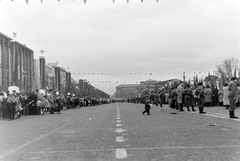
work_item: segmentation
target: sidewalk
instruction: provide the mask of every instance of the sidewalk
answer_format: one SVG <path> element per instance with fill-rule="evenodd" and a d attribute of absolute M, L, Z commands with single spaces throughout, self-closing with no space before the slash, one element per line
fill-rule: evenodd
<path fill-rule="evenodd" d="M 219 106 L 216 106 L 212 107 L 204 107 L 204 111 L 208 113 L 208 112 L 211 113 L 217 113 L 221 114 L 226 115 L 228 116 L 229 114 L 229 110 L 224 107 Z M 237 109 L 236 107 L 235 114 L 236 116 L 240 118 L 240 107 L 238 107 Z M 170 108 L 169 105 L 170 104 L 164 104 L 163 107 L 166 108 Z M 187 109 L 186 107 L 182 108 L 186 111 Z M 199 108 L 195 107 L 195 110 L 198 111 L 198 109 Z"/>
<path fill-rule="evenodd" d="M 229 115 L 229 110 L 224 107 L 216 106 L 214 107 L 204 107 L 204 111 L 214 113 L 218 113 L 222 114 Z M 240 108 L 238 108 L 240 107 L 236 108 L 235 113 L 236 116 L 240 118 Z"/>

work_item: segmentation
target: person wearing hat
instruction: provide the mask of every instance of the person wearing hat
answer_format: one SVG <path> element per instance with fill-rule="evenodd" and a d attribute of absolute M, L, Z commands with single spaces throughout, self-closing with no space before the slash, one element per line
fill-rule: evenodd
<path fill-rule="evenodd" d="M 229 114 L 230 118 L 236 119 L 239 117 L 236 117 L 234 113 L 236 106 L 237 89 L 237 79 L 236 77 L 232 77 L 228 85 L 228 89 L 229 93 L 228 94 L 229 104 L 230 102 L 229 107 Z"/>
<path fill-rule="evenodd" d="M 184 85 L 182 81 L 178 87 L 177 87 L 176 91 L 177 95 L 177 99 L 178 107 L 179 111 L 186 111 L 184 110 L 183 109 L 183 94 L 184 90 L 183 85 Z"/>
<path fill-rule="evenodd" d="M 9 114 L 8 119 L 9 120 L 13 120 L 15 116 L 15 107 L 17 103 L 16 101 L 15 94 L 16 91 L 15 90 L 11 92 L 10 92 L 7 99 L 7 104 L 6 104 L 8 112 L 8 116 Z"/>
<path fill-rule="evenodd" d="M 148 115 L 150 115 L 150 111 L 151 107 L 150 104 L 150 100 L 146 100 L 145 105 L 145 111 L 142 112 L 143 115 L 147 112 Z"/>
<path fill-rule="evenodd" d="M 200 82 L 199 81 L 198 86 L 195 92 L 195 93 L 198 98 L 199 114 L 204 114 L 207 113 L 203 111 L 205 102 L 205 97 L 203 84 L 204 83 Z"/>

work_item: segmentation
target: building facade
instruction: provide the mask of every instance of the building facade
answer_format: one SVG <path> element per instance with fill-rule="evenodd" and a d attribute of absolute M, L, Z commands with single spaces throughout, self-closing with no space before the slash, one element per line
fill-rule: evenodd
<path fill-rule="evenodd" d="M 12 39 L 9 37 L 1 33 L 0 34 L 0 90 L 2 91 L 6 91 L 11 84 L 11 73 L 10 66 L 11 68 L 10 61 L 10 43 Z"/>
<path fill-rule="evenodd" d="M 12 41 L 12 39 L 8 37 L 1 33 L 0 34 L 0 42 L 1 46 L 0 53 L 1 64 L 0 66 L 1 70 L 0 75 L 1 81 L 0 79 L 1 90 L 7 91 L 5 90 L 7 90 L 9 86 L 17 86 L 19 87 L 21 92 L 29 92 L 33 90 L 35 82 L 34 81 L 34 54 L 33 50 L 22 44 L 16 41 Z"/>
<path fill-rule="evenodd" d="M 139 94 L 139 90 L 141 85 L 139 84 L 123 84 L 118 86 L 117 85 L 116 90 L 115 97 L 118 98 L 130 98 L 134 97 Z"/>

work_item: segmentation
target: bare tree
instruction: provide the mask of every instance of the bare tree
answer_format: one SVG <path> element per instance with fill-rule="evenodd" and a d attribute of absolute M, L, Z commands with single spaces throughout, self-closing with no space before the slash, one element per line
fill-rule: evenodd
<path fill-rule="evenodd" d="M 225 60 L 220 64 L 216 65 L 216 70 L 218 70 L 214 73 L 217 74 L 219 76 L 224 76 L 228 81 L 231 77 L 236 76 L 237 78 L 237 75 L 240 69 L 239 62 L 240 61 L 236 58 L 230 58 Z"/>

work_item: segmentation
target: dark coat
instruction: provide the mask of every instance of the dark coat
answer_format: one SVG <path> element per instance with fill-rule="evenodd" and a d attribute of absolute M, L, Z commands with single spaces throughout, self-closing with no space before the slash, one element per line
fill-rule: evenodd
<path fill-rule="evenodd" d="M 151 107 L 149 103 L 145 103 L 145 107 L 146 111 L 147 109 L 151 109 Z"/>

